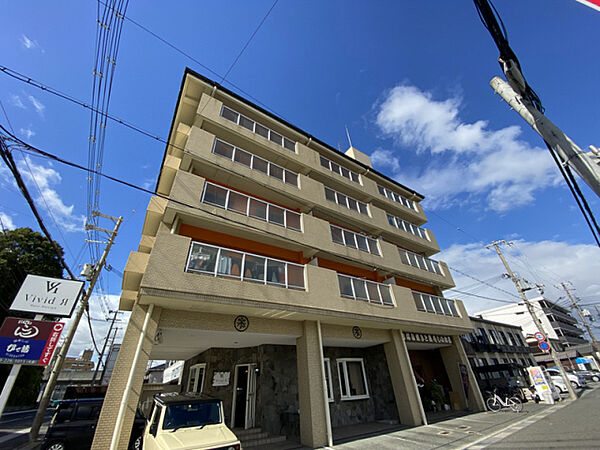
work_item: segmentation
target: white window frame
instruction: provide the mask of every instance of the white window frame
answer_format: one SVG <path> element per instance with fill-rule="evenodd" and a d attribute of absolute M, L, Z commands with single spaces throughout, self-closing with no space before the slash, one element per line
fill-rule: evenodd
<path fill-rule="evenodd" d="M 191 366 L 188 374 L 187 387 L 187 392 L 202 393 L 203 385 L 206 373 L 206 363 L 199 363 Z M 195 369 L 197 371 L 196 375 L 194 379 L 194 386 L 190 386 L 192 379 L 192 373 Z M 200 369 L 202 369 L 202 379 L 199 381 L 198 374 Z M 198 385 L 200 386 L 198 391 Z"/>
<path fill-rule="evenodd" d="M 362 185 L 360 174 L 356 172 L 349 169 L 341 164 L 331 160 L 319 154 L 320 161 L 319 162 L 321 167 L 325 168 L 332 172 L 337 174 L 347 179 L 348 180 L 356 183 Z M 348 176 L 343 175 L 343 169 L 348 170 Z M 339 170 L 334 170 L 332 164 L 338 165 Z M 322 160 L 327 161 L 327 166 L 323 165 Z M 355 180 L 352 175 L 356 176 L 357 179 Z"/>
<path fill-rule="evenodd" d="M 338 377 L 340 385 L 340 392 L 342 401 L 367 399 L 370 398 L 364 362 L 363 358 L 343 358 L 337 359 Z M 347 364 L 349 362 L 360 362 L 361 366 L 362 380 L 364 384 L 365 395 L 350 395 L 350 379 L 348 375 Z M 341 386 L 344 379 L 346 381 L 345 386 Z M 345 390 L 346 395 L 343 394 Z"/>
<path fill-rule="evenodd" d="M 330 236 L 333 242 L 340 245 L 359 250 L 366 253 L 369 253 L 376 256 L 381 256 L 381 250 L 379 244 L 379 240 L 377 239 L 362 233 L 358 233 L 336 225 L 330 224 Z M 342 235 L 342 243 L 333 240 L 333 228 L 336 228 L 340 230 Z M 344 233 L 349 233 L 353 235 L 357 245 L 355 246 L 349 245 L 346 239 L 346 234 Z M 367 250 L 362 249 L 358 244 L 358 240 L 357 236 L 360 236 L 366 239 Z M 376 253 L 371 251 L 369 240 L 374 241 Z"/>
<path fill-rule="evenodd" d="M 328 402 L 333 402 L 334 400 L 333 389 L 333 385 L 331 371 L 331 363 L 330 358 L 324 358 L 323 361 L 326 377 L 327 375 L 326 381 L 325 379 L 326 385 L 327 390 L 328 388 L 329 394 L 327 397 Z"/>
<path fill-rule="evenodd" d="M 418 212 L 418 209 L 415 201 L 411 200 L 400 194 L 395 193 L 395 192 L 380 185 L 378 185 L 378 190 L 381 195 L 389 199 L 406 207 L 414 210 Z"/>

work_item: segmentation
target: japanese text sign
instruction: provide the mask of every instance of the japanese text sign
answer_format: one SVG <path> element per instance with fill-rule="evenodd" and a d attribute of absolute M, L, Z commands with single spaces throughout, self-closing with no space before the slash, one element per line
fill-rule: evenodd
<path fill-rule="evenodd" d="M 48 365 L 56 348 L 60 336 L 64 327 L 64 323 L 47 321 L 12 318 L 6 318 L 0 330 L 0 363 L 31 365 Z"/>

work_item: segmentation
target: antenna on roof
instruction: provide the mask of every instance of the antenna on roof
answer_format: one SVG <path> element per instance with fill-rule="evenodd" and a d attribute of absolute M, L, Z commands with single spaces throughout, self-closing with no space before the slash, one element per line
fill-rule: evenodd
<path fill-rule="evenodd" d="M 346 132 L 350 147 L 353 147 L 350 136 L 348 129 L 349 128 L 345 125 Z"/>

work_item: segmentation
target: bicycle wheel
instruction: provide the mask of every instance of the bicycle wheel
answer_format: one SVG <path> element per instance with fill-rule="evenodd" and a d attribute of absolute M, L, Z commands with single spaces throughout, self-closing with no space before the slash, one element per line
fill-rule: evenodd
<path fill-rule="evenodd" d="M 522 409 L 522 403 L 520 399 L 518 397 L 514 396 L 515 397 L 510 397 L 508 400 L 508 404 L 512 411 L 516 412 L 520 412 Z"/>
<path fill-rule="evenodd" d="M 489 397 L 486 402 L 487 407 L 490 411 L 494 412 L 498 412 L 503 407 L 494 395 L 493 397 Z"/>

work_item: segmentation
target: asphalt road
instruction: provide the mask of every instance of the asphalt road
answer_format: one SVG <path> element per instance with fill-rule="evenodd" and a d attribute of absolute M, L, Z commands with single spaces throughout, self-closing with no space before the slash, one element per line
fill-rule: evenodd
<path fill-rule="evenodd" d="M 28 441 L 28 435 L 36 410 L 31 410 L 29 411 L 24 411 L 8 413 L 3 414 L 0 423 L 0 449 L 15 449 L 27 443 Z M 46 415 L 45 422 L 49 421 L 53 412 L 52 408 Z"/>
<path fill-rule="evenodd" d="M 505 437 L 499 442 L 486 447 L 494 449 L 517 448 L 525 448 L 529 449 L 538 448 L 600 448 L 600 388 L 588 392 L 576 401 L 571 403 L 551 414 L 528 426 Z"/>

